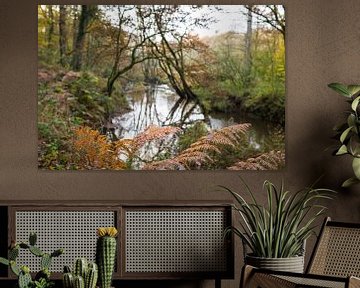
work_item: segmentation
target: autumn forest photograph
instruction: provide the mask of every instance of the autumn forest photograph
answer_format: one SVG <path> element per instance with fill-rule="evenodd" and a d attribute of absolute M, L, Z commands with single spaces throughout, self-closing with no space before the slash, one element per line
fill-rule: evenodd
<path fill-rule="evenodd" d="M 285 10 L 283 5 L 38 5 L 38 90 L 37 94 L 38 168 L 45 170 L 277 170 L 285 167 Z"/>

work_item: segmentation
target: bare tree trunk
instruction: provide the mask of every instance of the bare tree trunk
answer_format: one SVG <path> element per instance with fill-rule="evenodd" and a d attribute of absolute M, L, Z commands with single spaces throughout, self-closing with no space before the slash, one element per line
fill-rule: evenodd
<path fill-rule="evenodd" d="M 252 34 L 252 6 L 248 6 L 247 17 L 247 30 L 245 36 L 245 44 L 244 65 L 244 85 L 246 90 L 248 90 L 250 85 L 251 77 L 252 58 L 251 54 Z"/>
<path fill-rule="evenodd" d="M 49 50 L 52 46 L 52 40 L 54 32 L 54 17 L 52 5 L 48 5 L 48 21 L 47 38 L 47 46 Z"/>
<path fill-rule="evenodd" d="M 67 34 L 66 19 L 67 15 L 66 6 L 64 5 L 59 5 L 59 38 L 60 62 L 63 67 L 66 65 L 67 61 L 66 62 L 67 44 Z"/>
<path fill-rule="evenodd" d="M 75 48 L 76 39 L 78 27 L 78 5 L 72 5 L 72 16 L 73 20 L 72 25 L 72 43 L 71 50 L 73 51 Z"/>
<path fill-rule="evenodd" d="M 72 61 L 72 69 L 76 71 L 77 71 L 81 70 L 82 64 L 83 52 L 85 44 L 85 38 L 87 31 L 86 31 L 90 22 L 94 17 L 96 12 L 96 5 L 81 5 L 81 12 L 77 34 Z"/>

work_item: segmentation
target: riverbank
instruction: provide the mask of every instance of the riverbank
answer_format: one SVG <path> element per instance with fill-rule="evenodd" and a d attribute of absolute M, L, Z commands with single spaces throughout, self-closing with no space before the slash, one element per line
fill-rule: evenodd
<path fill-rule="evenodd" d="M 62 69 L 50 69 L 40 68 L 38 72 L 38 128 L 39 138 L 38 151 L 39 168 L 55 170 L 65 170 L 78 169 L 76 156 L 73 152 L 73 146 L 74 133 L 81 127 L 86 126 L 108 136 L 108 141 L 115 141 L 119 139 L 133 139 L 146 130 L 149 126 L 168 127 L 174 126 L 182 129 L 178 140 L 172 142 L 173 148 L 171 153 L 162 157 L 172 157 L 182 149 L 189 146 L 203 136 L 225 127 L 243 123 L 251 123 L 252 127 L 248 132 L 249 141 L 248 154 L 255 152 L 261 153 L 275 149 L 284 150 L 284 132 L 281 126 L 241 112 L 224 113 L 211 110 L 204 112 L 203 107 L 192 101 L 178 103 L 179 98 L 170 87 L 165 84 L 157 85 L 133 85 L 132 89 L 122 89 L 119 85 L 111 98 L 105 95 L 106 80 L 88 72 L 79 73 Z M 159 144 L 153 143 L 147 149 L 153 149 Z M 106 117 L 112 115 L 111 119 Z"/>

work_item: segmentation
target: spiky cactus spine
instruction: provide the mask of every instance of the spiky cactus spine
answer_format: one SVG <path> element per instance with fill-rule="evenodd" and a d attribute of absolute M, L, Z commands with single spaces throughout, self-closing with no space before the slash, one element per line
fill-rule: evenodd
<path fill-rule="evenodd" d="M 116 254 L 116 240 L 117 232 L 116 228 L 112 227 L 108 227 L 106 228 L 98 228 L 97 233 L 99 237 L 97 241 L 96 256 L 97 263 L 99 271 L 99 280 L 100 288 L 110 288 L 111 286 L 112 276 L 114 269 Z"/>

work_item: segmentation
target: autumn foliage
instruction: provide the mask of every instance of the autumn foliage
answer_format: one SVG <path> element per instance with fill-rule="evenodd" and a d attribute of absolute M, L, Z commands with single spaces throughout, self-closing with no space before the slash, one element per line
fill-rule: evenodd
<path fill-rule="evenodd" d="M 142 148 L 151 142 L 164 140 L 168 137 L 180 131 L 180 129 L 175 127 L 159 127 L 152 125 L 132 139 L 122 139 L 115 141 L 110 141 L 105 135 L 101 135 L 99 132 L 88 127 L 82 127 L 75 129 L 73 145 L 75 153 L 74 161 L 78 169 L 111 169 L 116 170 L 131 169 L 135 160 L 142 161 L 146 160 L 140 158 L 141 147 Z"/>
<path fill-rule="evenodd" d="M 74 149 L 76 152 L 75 161 L 78 168 L 83 169 L 113 169 L 120 170 L 126 168 L 126 164 L 118 158 L 117 147 L 116 143 L 108 141 L 105 135 L 101 135 L 99 132 L 88 127 L 82 127 L 75 130 L 75 138 L 73 144 Z"/>
<path fill-rule="evenodd" d="M 135 163 L 140 169 L 151 170 L 183 170 L 216 169 L 219 158 L 223 157 L 224 152 L 231 151 L 243 147 L 247 147 L 248 143 L 247 133 L 252 126 L 248 123 L 243 123 L 230 126 L 214 131 L 192 143 L 189 147 L 176 155 L 159 161 L 156 160 L 156 156 L 149 158 L 143 153 L 146 146 L 157 141 L 157 146 L 160 143 L 169 143 L 165 140 L 175 139 L 182 130 L 180 128 L 168 126 L 164 127 L 160 127 L 152 125 L 132 139 L 122 139 L 114 141 L 110 141 L 106 136 L 88 127 L 82 127 L 75 130 L 75 134 L 73 146 L 76 156 L 74 160 L 75 164 L 78 169 L 113 169 L 117 170 L 132 169 Z M 232 163 L 227 169 L 234 170 L 255 170 L 278 169 L 283 167 L 285 162 L 285 156 L 283 152 L 279 151 L 272 151 L 257 156 L 253 158 L 243 159 L 239 159 L 236 163 Z M 172 148 L 165 145 L 162 149 L 167 149 Z"/>

